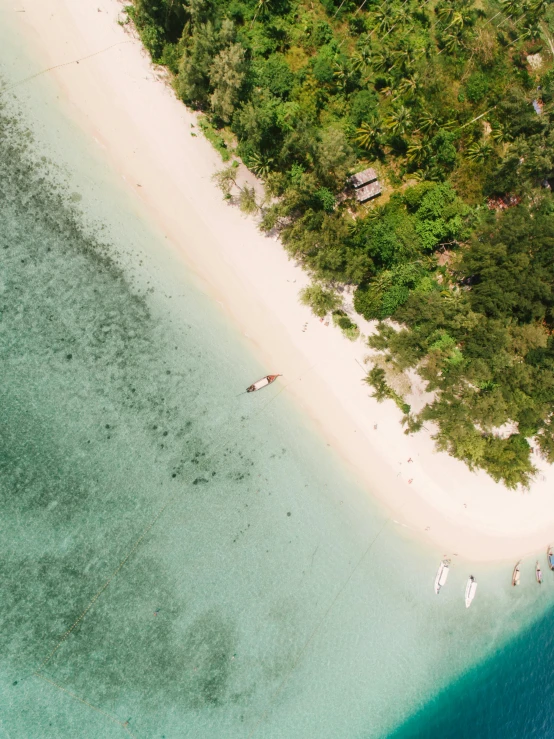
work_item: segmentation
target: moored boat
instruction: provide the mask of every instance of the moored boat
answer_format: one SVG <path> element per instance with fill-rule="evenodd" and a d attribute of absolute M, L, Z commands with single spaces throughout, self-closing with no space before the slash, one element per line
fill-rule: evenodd
<path fill-rule="evenodd" d="M 550 546 L 547 551 L 547 560 L 549 568 L 553 571 L 554 571 L 554 547 Z"/>
<path fill-rule="evenodd" d="M 436 574 L 434 585 L 434 590 L 437 595 L 446 582 L 449 572 L 450 559 L 444 559 L 441 563 Z"/>
<path fill-rule="evenodd" d="M 538 585 L 542 584 L 542 573 L 540 567 L 538 559 L 536 562 L 536 578 Z"/>
<path fill-rule="evenodd" d="M 520 583 L 520 560 L 515 566 L 513 571 L 512 582 L 512 586 L 518 586 Z"/>
<path fill-rule="evenodd" d="M 279 374 L 272 375 L 267 375 L 266 377 L 262 378 L 248 387 L 246 391 L 248 393 L 256 391 L 265 387 L 271 384 L 281 375 Z"/>
<path fill-rule="evenodd" d="M 465 594 L 465 604 L 466 608 L 469 608 L 475 596 L 476 591 L 477 587 L 477 584 L 473 575 L 471 575 L 468 580 L 466 585 Z"/>

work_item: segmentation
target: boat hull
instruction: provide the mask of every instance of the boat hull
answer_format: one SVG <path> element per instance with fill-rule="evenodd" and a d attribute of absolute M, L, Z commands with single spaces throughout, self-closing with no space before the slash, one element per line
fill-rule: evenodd
<path fill-rule="evenodd" d="M 449 572 L 449 568 L 450 560 L 443 560 L 440 565 L 435 578 L 434 586 L 434 590 L 437 595 L 440 593 L 441 588 L 445 585 Z"/>
<path fill-rule="evenodd" d="M 475 596 L 477 585 L 472 575 L 469 579 L 466 586 L 465 597 L 465 603 L 466 609 L 470 607 Z"/>
<path fill-rule="evenodd" d="M 554 571 L 554 549 L 553 547 L 549 547 L 547 551 L 547 559 L 548 565 L 551 571 Z"/>
<path fill-rule="evenodd" d="M 248 393 L 254 392 L 268 386 L 274 382 L 277 378 L 281 376 L 279 373 L 274 375 L 269 375 L 261 379 L 249 386 L 246 390 L 247 394 Z"/>

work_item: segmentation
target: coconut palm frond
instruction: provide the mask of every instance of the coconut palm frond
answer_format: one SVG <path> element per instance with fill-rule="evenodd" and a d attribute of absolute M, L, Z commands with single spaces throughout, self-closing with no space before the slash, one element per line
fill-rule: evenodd
<path fill-rule="evenodd" d="M 391 112 L 385 121 L 385 127 L 392 133 L 396 135 L 402 135 L 412 128 L 412 120 L 411 111 L 403 105 L 401 105 Z"/>
<path fill-rule="evenodd" d="M 365 122 L 361 124 L 359 128 L 358 127 L 354 138 L 360 147 L 368 151 L 375 147 L 378 141 L 379 129 L 375 121 L 370 122 Z"/>
<path fill-rule="evenodd" d="M 492 146 L 487 141 L 478 141 L 469 146 L 466 152 L 467 158 L 472 161 L 479 162 L 484 162 L 490 157 L 493 152 Z"/>
<path fill-rule="evenodd" d="M 272 170 L 273 159 L 268 157 L 263 157 L 260 155 L 255 153 L 249 157 L 246 163 L 249 169 L 260 178 L 264 179 L 268 177 Z"/>

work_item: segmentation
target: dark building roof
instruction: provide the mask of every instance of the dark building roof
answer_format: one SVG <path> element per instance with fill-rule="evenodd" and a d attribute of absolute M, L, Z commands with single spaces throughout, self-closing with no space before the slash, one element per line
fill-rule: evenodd
<path fill-rule="evenodd" d="M 369 183 L 371 183 L 377 180 L 377 174 L 373 168 L 369 168 L 353 175 L 350 179 L 351 184 L 356 188 L 358 188 Z"/>
<path fill-rule="evenodd" d="M 356 189 L 356 197 L 359 202 L 364 202 L 377 196 L 381 194 L 381 188 L 380 184 L 377 180 L 361 187 Z"/>

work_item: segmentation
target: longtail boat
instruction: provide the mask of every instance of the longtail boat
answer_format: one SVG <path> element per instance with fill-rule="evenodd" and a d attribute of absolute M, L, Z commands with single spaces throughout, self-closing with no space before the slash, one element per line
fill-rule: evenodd
<path fill-rule="evenodd" d="M 438 595 L 441 589 L 445 585 L 449 572 L 450 559 L 444 559 L 441 563 L 439 567 L 435 578 L 434 589 L 435 593 Z"/>
<path fill-rule="evenodd" d="M 547 559 L 549 567 L 553 572 L 554 570 L 554 547 L 550 546 L 547 551 Z"/>
<path fill-rule="evenodd" d="M 538 585 L 542 584 L 542 573 L 540 567 L 539 562 L 537 559 L 536 566 L 536 578 Z"/>
<path fill-rule="evenodd" d="M 281 375 L 279 374 L 272 375 L 268 375 L 249 386 L 246 390 L 248 393 L 256 391 L 265 387 L 271 384 Z"/>
<path fill-rule="evenodd" d="M 468 580 L 466 585 L 465 596 L 465 604 L 466 608 L 469 608 L 475 596 L 477 585 L 474 576 L 470 576 Z"/>
<path fill-rule="evenodd" d="M 512 577 L 512 586 L 518 586 L 520 583 L 520 562 L 518 562 L 515 566 Z"/>

